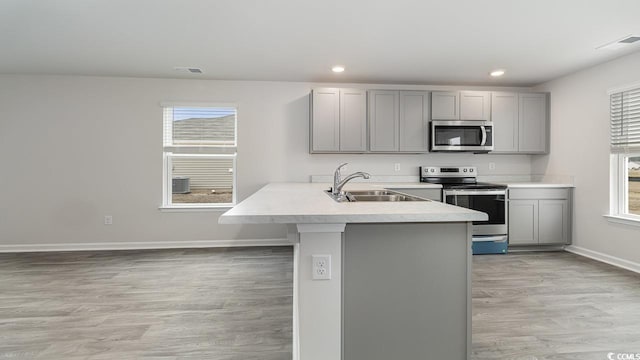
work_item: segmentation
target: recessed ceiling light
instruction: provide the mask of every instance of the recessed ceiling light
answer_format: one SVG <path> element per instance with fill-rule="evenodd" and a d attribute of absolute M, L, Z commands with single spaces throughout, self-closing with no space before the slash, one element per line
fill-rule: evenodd
<path fill-rule="evenodd" d="M 503 75 L 505 74 L 505 70 L 499 69 L 497 70 L 493 70 L 495 71 L 490 72 L 490 76 L 494 77 L 498 77 Z"/>
<path fill-rule="evenodd" d="M 345 67 L 341 65 L 334 65 L 331 70 L 336 73 L 340 73 L 345 71 Z"/>

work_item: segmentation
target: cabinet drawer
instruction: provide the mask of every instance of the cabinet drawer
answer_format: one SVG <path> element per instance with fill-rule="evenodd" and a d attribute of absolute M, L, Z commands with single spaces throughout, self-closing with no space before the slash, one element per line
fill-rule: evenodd
<path fill-rule="evenodd" d="M 570 195 L 570 189 L 566 188 L 533 188 L 529 189 L 509 189 L 509 200 L 516 199 L 569 199 Z"/>

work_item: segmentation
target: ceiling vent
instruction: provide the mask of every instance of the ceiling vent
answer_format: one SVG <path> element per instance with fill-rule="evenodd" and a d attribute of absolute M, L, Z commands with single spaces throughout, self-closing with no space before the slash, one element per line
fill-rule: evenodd
<path fill-rule="evenodd" d="M 640 36 L 630 36 L 624 39 L 619 41 L 619 43 L 630 44 L 640 40 Z"/>
<path fill-rule="evenodd" d="M 640 41 L 640 36 L 638 35 L 628 35 L 620 39 L 596 47 L 597 50 L 605 49 L 608 50 L 615 50 L 623 48 L 628 46 L 638 41 Z"/>
<path fill-rule="evenodd" d="M 203 73 L 202 69 L 194 67 L 174 67 L 174 70 L 179 71 L 187 71 L 191 73 L 197 74 L 201 74 Z"/>

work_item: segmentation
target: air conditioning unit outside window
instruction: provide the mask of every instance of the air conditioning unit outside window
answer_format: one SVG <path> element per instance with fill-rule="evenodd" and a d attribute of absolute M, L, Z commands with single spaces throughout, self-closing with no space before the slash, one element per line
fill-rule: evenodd
<path fill-rule="evenodd" d="M 172 193 L 177 194 L 185 194 L 190 193 L 190 178 L 188 177 L 173 177 L 172 180 Z"/>

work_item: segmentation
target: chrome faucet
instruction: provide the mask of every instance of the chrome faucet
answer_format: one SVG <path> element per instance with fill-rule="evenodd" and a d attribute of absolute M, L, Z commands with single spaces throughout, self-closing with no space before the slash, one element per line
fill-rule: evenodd
<path fill-rule="evenodd" d="M 334 175 L 334 182 L 332 190 L 332 195 L 337 199 L 342 198 L 342 189 L 347 182 L 355 178 L 360 177 L 366 179 L 370 179 L 370 174 L 365 172 L 356 172 L 351 174 L 347 176 L 343 179 L 341 179 L 341 174 L 340 169 L 347 165 L 347 163 L 343 163 L 335 170 Z"/>

